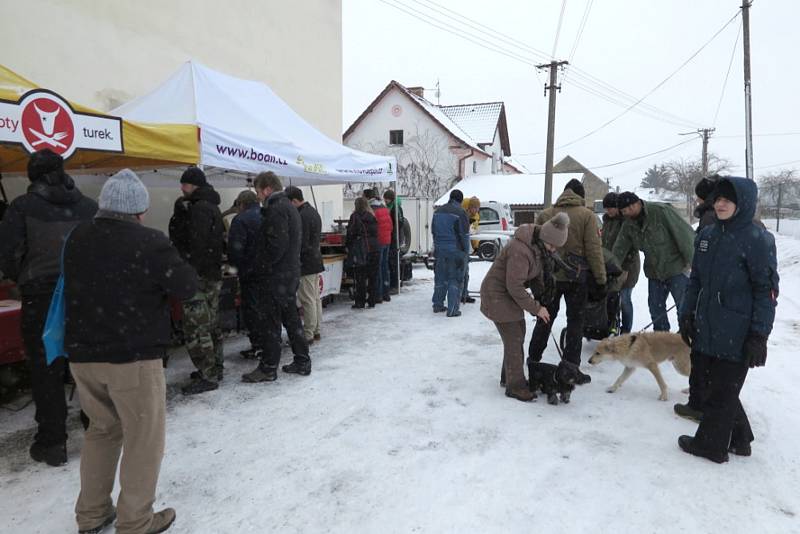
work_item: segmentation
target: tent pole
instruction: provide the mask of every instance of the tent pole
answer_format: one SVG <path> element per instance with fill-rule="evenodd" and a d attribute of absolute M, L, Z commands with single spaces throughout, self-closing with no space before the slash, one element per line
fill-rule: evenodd
<path fill-rule="evenodd" d="M 397 256 L 396 261 L 397 283 L 398 297 L 400 294 L 402 284 L 401 261 L 401 253 L 400 238 L 399 219 L 400 215 L 399 211 L 400 201 L 398 189 L 397 185 L 398 181 L 394 181 L 395 205 L 395 219 L 394 223 L 396 236 Z"/>
<path fill-rule="evenodd" d="M 314 185 L 310 186 L 309 185 L 312 196 L 312 199 L 314 204 L 314 208 L 318 211 L 319 211 L 317 204 L 313 187 L 313 186 Z"/>

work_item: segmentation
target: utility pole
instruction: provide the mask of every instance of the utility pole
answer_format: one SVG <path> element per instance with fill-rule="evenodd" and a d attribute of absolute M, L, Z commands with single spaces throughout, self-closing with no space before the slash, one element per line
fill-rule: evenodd
<path fill-rule="evenodd" d="M 544 207 L 547 208 L 552 205 L 552 192 L 553 170 L 555 117 L 556 105 L 556 89 L 560 92 L 561 88 L 557 83 L 557 69 L 568 64 L 568 61 L 556 61 L 554 60 L 549 63 L 535 66 L 538 69 L 550 68 L 550 83 L 544 87 L 544 93 L 547 97 L 547 91 L 550 90 L 549 99 L 548 128 L 547 133 L 546 163 L 545 176 Z"/>
<path fill-rule="evenodd" d="M 715 128 L 705 128 L 703 129 L 698 129 L 697 131 L 702 137 L 703 142 L 702 149 L 702 177 L 705 178 L 708 174 L 708 142 L 711 135 L 715 130 Z"/>
<path fill-rule="evenodd" d="M 743 0 L 742 12 L 744 58 L 744 81 L 745 103 L 746 139 L 746 178 L 754 180 L 753 155 L 752 130 L 751 78 L 750 59 L 750 42 L 749 19 L 749 10 L 752 4 L 752 0 Z"/>

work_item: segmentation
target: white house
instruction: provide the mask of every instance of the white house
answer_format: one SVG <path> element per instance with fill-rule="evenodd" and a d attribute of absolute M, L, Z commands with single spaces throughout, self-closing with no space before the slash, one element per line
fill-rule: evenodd
<path fill-rule="evenodd" d="M 526 172 L 522 166 L 510 160 L 511 153 L 504 102 L 495 102 L 442 106 L 434 104 L 425 99 L 421 87 L 405 87 L 393 79 L 345 132 L 343 136 L 344 144 L 360 150 L 378 154 L 392 155 L 397 158 L 398 189 L 402 195 L 435 199 L 457 182 L 467 176 Z M 358 192 L 348 185 L 344 196 L 353 196 Z"/>

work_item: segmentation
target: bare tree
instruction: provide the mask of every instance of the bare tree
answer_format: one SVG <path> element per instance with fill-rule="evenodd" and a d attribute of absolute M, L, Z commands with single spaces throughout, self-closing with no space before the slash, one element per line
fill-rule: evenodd
<path fill-rule="evenodd" d="M 759 202 L 766 208 L 774 208 L 776 211 L 781 208 L 797 204 L 800 199 L 800 177 L 795 169 L 784 169 L 779 171 L 766 174 L 759 178 Z"/>
<path fill-rule="evenodd" d="M 695 188 L 698 182 L 704 177 L 702 159 L 684 159 L 672 160 L 664 165 L 670 177 L 667 189 L 679 193 L 684 197 L 686 204 L 686 210 L 687 217 L 691 220 L 693 214 L 695 202 Z M 708 161 L 708 171 L 706 175 L 711 175 L 724 172 L 730 168 L 730 163 L 726 160 L 720 158 L 713 154 L 709 154 Z"/>
<path fill-rule="evenodd" d="M 399 193 L 405 196 L 414 196 L 437 199 L 448 189 L 449 189 L 457 178 L 455 157 L 451 151 L 446 137 L 439 135 L 428 129 L 422 130 L 416 125 L 415 132 L 406 139 L 403 145 L 390 145 L 378 142 L 372 142 L 350 146 L 362 151 L 377 154 L 394 156 L 397 160 L 397 177 Z M 361 184 L 346 184 L 344 191 L 345 198 L 357 197 L 365 187 L 380 188 L 381 184 L 373 182 Z"/>

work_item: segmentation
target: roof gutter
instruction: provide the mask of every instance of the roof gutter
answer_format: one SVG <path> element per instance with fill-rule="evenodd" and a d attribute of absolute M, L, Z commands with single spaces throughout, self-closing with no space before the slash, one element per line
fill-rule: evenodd
<path fill-rule="evenodd" d="M 473 156 L 475 152 L 474 148 L 470 148 L 469 154 L 463 156 L 458 159 L 458 181 L 464 180 L 464 170 L 463 165 L 466 159 Z"/>

